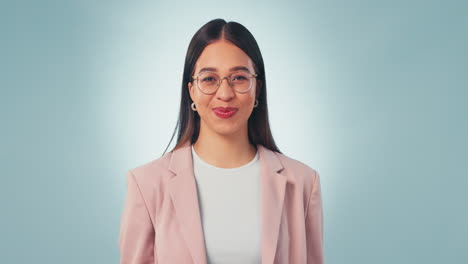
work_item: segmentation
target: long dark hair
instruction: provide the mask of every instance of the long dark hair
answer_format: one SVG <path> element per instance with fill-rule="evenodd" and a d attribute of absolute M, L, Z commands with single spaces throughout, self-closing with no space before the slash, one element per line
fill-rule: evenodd
<path fill-rule="evenodd" d="M 170 141 L 163 155 L 171 143 L 178 126 L 177 144 L 171 151 L 171 152 L 186 144 L 189 140 L 191 145 L 196 142 L 199 134 L 200 124 L 200 117 L 197 112 L 191 109 L 191 100 L 187 86 L 192 79 L 195 64 L 205 47 L 210 44 L 223 38 L 232 43 L 245 52 L 253 62 L 255 70 L 258 75 L 256 79 L 257 81 L 256 98 L 258 101 L 258 105 L 253 111 L 248 120 L 248 136 L 250 143 L 254 145 L 259 144 L 271 150 L 281 153 L 274 141 L 270 128 L 268 116 L 267 97 L 264 63 L 260 50 L 256 41 L 252 34 L 242 25 L 234 21 L 227 22 L 223 19 L 214 19 L 202 26 L 195 34 L 192 38 L 186 54 L 181 93 L 181 98 L 179 115 L 177 123 Z"/>

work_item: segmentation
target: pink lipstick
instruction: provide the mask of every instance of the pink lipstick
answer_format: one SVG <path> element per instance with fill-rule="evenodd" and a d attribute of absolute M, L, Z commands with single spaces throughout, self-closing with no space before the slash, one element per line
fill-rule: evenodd
<path fill-rule="evenodd" d="M 231 117 L 237 112 L 238 108 L 228 107 L 216 107 L 218 108 L 213 108 L 213 110 L 218 117 L 226 119 Z"/>

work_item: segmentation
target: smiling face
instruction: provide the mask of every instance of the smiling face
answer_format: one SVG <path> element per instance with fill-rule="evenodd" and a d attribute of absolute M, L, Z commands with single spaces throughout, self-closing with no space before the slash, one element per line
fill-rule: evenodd
<path fill-rule="evenodd" d="M 214 93 L 209 95 L 201 92 L 198 88 L 196 79 L 188 83 L 188 87 L 191 99 L 195 102 L 196 108 L 201 120 L 200 126 L 202 130 L 208 129 L 216 133 L 227 135 L 247 131 L 248 120 L 253 110 L 256 97 L 257 85 L 256 79 L 252 79 L 253 83 L 251 89 L 244 93 L 240 93 L 234 90 L 225 78 L 222 82 L 218 90 Z M 225 40 L 221 40 L 207 45 L 195 64 L 193 75 L 197 75 L 201 69 L 209 67 L 221 77 L 230 75 L 235 70 L 231 71 L 233 67 L 246 67 L 251 74 L 257 74 L 254 69 L 254 64 L 247 54 L 233 44 Z M 222 118 L 216 115 L 213 109 L 217 107 L 233 107 L 238 109 L 236 113 L 229 118 Z"/>

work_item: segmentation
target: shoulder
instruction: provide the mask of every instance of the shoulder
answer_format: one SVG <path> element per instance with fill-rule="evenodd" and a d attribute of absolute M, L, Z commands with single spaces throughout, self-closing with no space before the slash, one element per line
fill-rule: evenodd
<path fill-rule="evenodd" d="M 290 156 L 278 152 L 274 152 L 275 154 L 281 162 L 284 167 L 289 169 L 302 171 L 304 172 L 315 173 L 316 171 L 314 168 L 303 162 Z"/>
<path fill-rule="evenodd" d="M 152 184 L 157 183 L 164 178 L 168 176 L 172 175 L 168 169 L 169 164 L 172 153 L 173 152 L 169 152 L 158 158 L 155 158 L 151 160 L 131 168 L 127 172 L 127 174 L 133 176 L 136 182 L 140 185 L 145 185 L 147 186 Z"/>
<path fill-rule="evenodd" d="M 288 175 L 296 180 L 302 181 L 305 185 L 312 186 L 313 184 L 319 176 L 319 174 L 316 169 L 301 161 L 292 157 L 278 152 L 274 152 L 282 164 Z"/>

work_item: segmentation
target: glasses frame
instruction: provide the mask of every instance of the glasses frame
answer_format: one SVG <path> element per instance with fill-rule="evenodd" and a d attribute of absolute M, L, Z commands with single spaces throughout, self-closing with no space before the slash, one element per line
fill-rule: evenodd
<path fill-rule="evenodd" d="M 199 78 L 200 74 L 198 75 L 194 75 L 191 77 L 195 80 L 197 80 L 196 83 L 197 88 L 203 93 L 209 95 L 213 94 L 217 92 L 223 80 L 227 78 L 228 83 L 231 88 L 233 88 L 233 86 L 231 83 L 231 78 L 235 73 L 242 72 L 246 73 L 250 75 L 249 78 L 255 78 L 259 75 L 255 74 L 253 74 L 249 72 L 243 71 L 238 71 L 231 73 L 229 76 L 225 76 L 221 78 L 219 78 L 217 85 L 217 87 L 215 91 L 211 93 L 207 93 L 201 90 L 200 86 L 199 85 Z M 249 88 L 246 90 L 241 92 L 235 89 L 234 90 L 240 93 L 245 93 L 252 89 L 253 83 L 251 83 Z M 215 72 L 209 71 L 209 73 L 213 73 L 219 77 L 221 76 L 219 74 Z"/>

